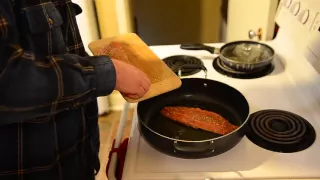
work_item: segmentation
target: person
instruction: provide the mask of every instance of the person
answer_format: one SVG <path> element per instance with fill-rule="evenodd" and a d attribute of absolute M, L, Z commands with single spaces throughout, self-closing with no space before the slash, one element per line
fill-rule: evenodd
<path fill-rule="evenodd" d="M 0 154 L 0 180 L 7 180 L 93 180 L 100 168 L 98 155 L 99 151 L 99 135 L 97 97 L 110 94 L 113 90 L 117 90 L 126 95 L 136 98 L 143 96 L 149 89 L 150 81 L 144 73 L 130 65 L 106 56 L 90 56 L 85 52 L 76 21 L 76 16 L 82 12 L 81 8 L 69 0 L 0 0 L 0 7 Z"/>

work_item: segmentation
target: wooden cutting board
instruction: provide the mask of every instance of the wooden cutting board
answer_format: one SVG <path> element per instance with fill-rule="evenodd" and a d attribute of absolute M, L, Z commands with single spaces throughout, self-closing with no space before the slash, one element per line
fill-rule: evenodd
<path fill-rule="evenodd" d="M 134 103 L 142 101 L 176 89 L 180 87 L 182 83 L 180 78 L 147 46 L 135 33 L 126 33 L 121 35 L 103 39 L 92 42 L 89 44 L 89 48 L 94 55 L 108 55 L 109 57 L 117 59 L 123 61 L 132 65 L 143 71 L 148 77 L 152 83 L 149 91 L 142 97 L 138 99 L 132 99 L 128 97 L 123 96 L 127 102 Z M 128 81 L 131 79 L 128 77 Z"/>

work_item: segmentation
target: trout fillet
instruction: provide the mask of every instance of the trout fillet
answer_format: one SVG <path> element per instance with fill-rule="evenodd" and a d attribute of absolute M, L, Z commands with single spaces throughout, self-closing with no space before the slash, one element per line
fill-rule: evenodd
<path fill-rule="evenodd" d="M 203 110 L 199 108 L 183 107 L 178 106 L 176 107 L 165 107 L 161 110 L 161 114 L 168 118 L 184 125 L 192 127 L 196 129 L 200 129 L 218 134 L 223 135 L 227 134 L 233 131 L 239 127 L 232 124 L 221 116 L 213 112 Z"/>

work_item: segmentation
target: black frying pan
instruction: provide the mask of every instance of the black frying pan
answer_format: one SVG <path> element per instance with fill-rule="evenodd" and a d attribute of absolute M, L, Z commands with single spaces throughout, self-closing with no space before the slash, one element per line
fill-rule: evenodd
<path fill-rule="evenodd" d="M 245 134 L 246 123 L 249 115 L 249 106 L 247 101 L 241 93 L 235 89 L 223 83 L 212 80 L 197 78 L 183 78 L 181 87 L 175 90 L 147 100 L 138 103 L 137 109 L 139 121 L 138 125 L 141 133 L 144 138 L 152 147 L 161 152 L 175 157 L 186 158 L 203 158 L 217 155 L 225 152 L 229 150 L 233 147 L 242 139 Z M 178 106 L 199 107 L 203 109 L 215 112 L 223 116 L 233 124 L 240 126 L 238 129 L 226 135 L 221 135 L 201 130 L 197 130 L 193 128 L 182 125 L 167 118 L 160 114 L 160 110 L 167 106 Z M 206 71 L 205 67 L 200 65 L 202 69 Z M 198 64 L 192 67 L 199 67 Z"/>
<path fill-rule="evenodd" d="M 239 71 L 250 72 L 265 67 L 271 63 L 274 57 L 274 49 L 269 46 L 265 44 L 253 41 L 233 41 L 235 42 L 228 43 L 224 45 L 220 48 L 216 48 L 202 44 L 183 44 L 179 47 L 182 49 L 189 50 L 205 50 L 213 54 L 220 54 L 220 58 L 225 65 L 231 68 Z"/>

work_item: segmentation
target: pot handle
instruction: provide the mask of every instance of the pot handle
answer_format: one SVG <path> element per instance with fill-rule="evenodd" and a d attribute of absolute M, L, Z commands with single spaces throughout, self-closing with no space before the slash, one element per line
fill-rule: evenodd
<path fill-rule="evenodd" d="M 212 54 L 217 54 L 219 50 L 218 48 L 213 47 L 202 44 L 181 44 L 180 47 L 181 49 L 188 50 L 205 50 L 211 53 Z"/>
<path fill-rule="evenodd" d="M 178 68 L 178 75 L 181 79 L 182 75 L 182 70 L 185 69 L 200 69 L 204 71 L 205 75 L 205 79 L 207 79 L 207 69 L 204 65 L 198 64 L 185 64 L 187 65 L 183 65 Z"/>
<path fill-rule="evenodd" d="M 186 145 L 183 145 L 183 142 L 174 141 L 173 146 L 175 152 L 192 153 L 207 153 L 214 152 L 215 148 L 214 143 L 214 141 L 204 142 L 206 143 L 198 142 L 193 143 L 191 142 L 185 142 Z M 199 145 L 200 144 L 202 145 Z"/>

